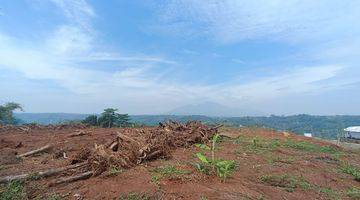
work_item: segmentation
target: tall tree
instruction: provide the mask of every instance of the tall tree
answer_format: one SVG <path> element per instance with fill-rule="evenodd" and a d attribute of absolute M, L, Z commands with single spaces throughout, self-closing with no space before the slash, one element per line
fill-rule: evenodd
<path fill-rule="evenodd" d="M 16 124 L 17 121 L 15 117 L 14 119 L 13 113 L 15 110 L 19 110 L 23 111 L 23 110 L 20 104 L 12 102 L 10 102 L 3 105 L 0 105 L 0 124 Z"/>
<path fill-rule="evenodd" d="M 110 128 L 115 126 L 116 124 L 117 119 L 117 115 L 116 111 L 119 109 L 110 108 L 106 108 L 108 109 L 104 109 L 104 111 L 101 115 L 98 120 L 98 122 L 101 127 L 105 127 Z"/>
<path fill-rule="evenodd" d="M 129 125 L 130 123 L 130 119 L 128 114 L 121 114 L 117 113 L 118 109 L 110 108 L 108 108 L 104 110 L 104 111 L 98 119 L 98 125 L 101 125 L 99 126 L 108 128 L 115 127 L 124 127 Z"/>

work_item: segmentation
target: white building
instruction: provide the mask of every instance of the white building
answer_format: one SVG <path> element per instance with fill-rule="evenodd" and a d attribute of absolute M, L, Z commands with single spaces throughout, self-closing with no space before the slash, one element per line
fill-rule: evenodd
<path fill-rule="evenodd" d="M 345 138 L 360 139 L 360 126 L 352 126 L 354 127 L 349 127 L 343 130 L 346 131 Z"/>
<path fill-rule="evenodd" d="M 304 133 L 304 136 L 307 137 L 312 137 L 312 133 Z"/>

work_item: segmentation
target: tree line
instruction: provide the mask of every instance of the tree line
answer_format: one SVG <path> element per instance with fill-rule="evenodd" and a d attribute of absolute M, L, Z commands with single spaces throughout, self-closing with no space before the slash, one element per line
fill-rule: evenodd
<path fill-rule="evenodd" d="M 132 125 L 132 123 L 130 123 L 130 118 L 128 114 L 123 114 L 117 113 L 118 109 L 111 108 L 107 108 L 102 112 L 100 116 L 93 114 L 95 115 L 90 115 L 80 122 L 93 126 L 97 126 L 105 128 L 120 127 L 127 127 Z"/>
<path fill-rule="evenodd" d="M 119 127 L 123 127 L 134 126 L 135 124 L 130 122 L 130 118 L 128 114 L 123 114 L 117 113 L 118 109 L 110 108 L 106 108 L 99 116 L 97 115 L 90 115 L 80 122 L 87 125 L 93 126 L 97 126 L 106 128 Z M 18 119 L 14 117 L 14 111 L 18 110 L 23 111 L 23 109 L 21 105 L 17 103 L 11 102 L 7 103 L 3 104 L 5 105 L 0 105 L 0 125 L 15 125 L 20 123 L 21 121 Z M 80 121 L 75 121 L 75 124 L 76 123 Z"/>

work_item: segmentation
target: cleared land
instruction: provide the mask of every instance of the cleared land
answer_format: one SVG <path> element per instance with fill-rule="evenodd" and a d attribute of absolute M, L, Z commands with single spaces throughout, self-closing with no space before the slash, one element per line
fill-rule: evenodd
<path fill-rule="evenodd" d="M 324 141 L 299 136 L 289 133 L 281 133 L 265 129 L 254 129 L 244 128 L 238 129 L 220 128 L 219 132 L 223 137 L 215 153 L 216 158 L 236 161 L 236 168 L 233 172 L 231 177 L 223 181 L 215 175 L 207 175 L 197 170 L 194 166 L 201 161 L 194 155 L 199 152 L 203 152 L 210 157 L 210 153 L 192 144 L 197 142 L 209 143 L 206 139 L 214 134 L 211 130 L 207 136 L 189 140 L 186 134 L 178 143 L 174 143 L 175 137 L 163 152 L 151 159 L 138 161 L 138 155 L 126 165 L 121 162 L 106 162 L 100 165 L 102 160 L 92 159 L 99 155 L 99 145 L 105 147 L 105 157 L 107 161 L 123 152 L 121 146 L 123 140 L 119 140 L 119 134 L 135 138 L 140 145 L 147 144 L 145 139 L 136 139 L 144 134 L 160 132 L 165 135 L 167 127 L 132 129 L 112 129 L 77 127 L 53 127 L 10 128 L 0 131 L 0 177 L 22 174 L 29 174 L 24 181 L 0 185 L 1 198 L 37 199 L 360 199 L 360 152 L 346 150 Z M 72 166 L 82 163 L 86 164 L 75 168 L 63 171 L 47 177 L 40 177 L 38 172 Z M 51 144 L 51 149 L 31 155 L 20 158 L 16 156 L 45 146 Z M 69 177 L 73 178 L 89 171 L 93 173 L 67 183 L 58 182 Z M 163 144 L 169 137 L 153 141 L 154 149 L 159 142 Z M 86 149 L 91 151 L 81 159 L 77 159 Z M 100 171 L 95 172 L 98 166 L 104 166 Z M 114 142 L 121 142 L 116 149 Z M 175 127 L 178 132 L 185 132 L 189 130 L 179 130 Z M 200 132 L 204 132 L 207 127 L 203 127 Z M 131 140 L 125 143 L 132 144 Z M 138 148 L 134 147 L 138 153 Z"/>

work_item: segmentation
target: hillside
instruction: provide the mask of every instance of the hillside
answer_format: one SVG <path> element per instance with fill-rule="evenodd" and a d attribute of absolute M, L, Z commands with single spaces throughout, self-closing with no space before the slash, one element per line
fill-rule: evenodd
<path fill-rule="evenodd" d="M 233 200 L 244 199 L 256 200 L 261 199 L 286 199 L 290 200 L 305 199 L 359 199 L 360 193 L 360 152 L 350 151 L 321 140 L 307 138 L 289 133 L 284 133 L 258 128 L 225 128 L 218 130 L 223 139 L 217 144 L 218 148 L 215 152 L 215 158 L 234 161 L 236 167 L 231 170 L 225 180 L 215 174 L 209 174 L 198 167 L 201 162 L 195 157 L 195 153 L 203 152 L 208 157 L 211 153 L 194 145 L 174 148 L 169 152 L 171 156 L 143 162 L 139 164 L 124 168 L 115 167 L 122 156 L 121 151 L 116 152 L 101 145 L 109 142 L 116 138 L 118 133 L 125 135 L 145 135 L 149 130 L 159 131 L 164 129 L 154 129 L 150 128 L 140 129 L 124 129 L 114 128 L 110 129 L 96 128 L 80 129 L 85 134 L 71 137 L 80 130 L 69 127 L 30 130 L 26 134 L 20 129 L 9 130 L 1 132 L 0 149 L 1 163 L 0 178 L 9 175 L 15 175 L 25 173 L 29 174 L 23 182 L 16 182 L 6 185 L 0 185 L 0 199 L 66 199 L 137 199 L 141 200 L 178 199 L 210 200 L 215 199 Z M 57 169 L 76 165 L 85 160 L 85 166 L 59 172 L 55 175 L 42 178 L 36 172 L 48 169 Z M 30 155 L 21 159 L 15 159 L 15 153 L 19 154 L 42 147 L 47 144 L 53 145 L 52 149 L 34 156 Z M 80 179 L 69 178 L 88 171 L 100 169 L 99 173 L 84 177 Z M 113 156 L 106 160 L 98 160 L 109 153 Z M 105 163 L 111 163 L 110 167 L 100 168 L 93 166 L 101 166 Z M 98 152 L 97 157 L 91 157 L 93 151 Z M 94 143 L 100 145 L 94 150 Z M 130 139 L 125 139 L 129 142 L 135 142 Z M 187 130 L 183 128 L 178 133 Z M 60 183 L 65 180 L 69 182 Z M 212 145 L 206 142 L 203 144 Z"/>
<path fill-rule="evenodd" d="M 267 127 L 279 130 L 287 130 L 302 135 L 303 133 L 310 132 L 317 137 L 335 139 L 339 133 L 342 133 L 345 127 L 360 125 L 360 116 L 318 116 L 304 115 L 282 116 L 277 116 L 273 115 L 268 117 L 212 117 L 197 115 L 131 115 L 131 121 L 134 123 L 143 124 L 151 126 L 157 125 L 159 122 L 163 122 L 171 119 L 176 121 L 185 122 L 189 120 L 198 120 L 210 124 L 222 123 L 232 127 L 247 126 Z M 84 114 L 51 113 L 16 113 L 15 116 L 25 123 L 35 122 L 41 124 L 54 124 L 74 120 L 82 120 L 88 115 Z"/>

